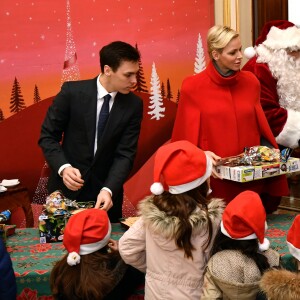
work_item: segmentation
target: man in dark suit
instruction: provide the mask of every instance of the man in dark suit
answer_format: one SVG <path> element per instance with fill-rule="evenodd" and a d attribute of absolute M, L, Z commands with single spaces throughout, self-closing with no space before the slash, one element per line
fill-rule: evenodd
<path fill-rule="evenodd" d="M 117 40 L 105 46 L 100 51 L 100 60 L 101 74 L 96 78 L 88 80 L 65 82 L 49 108 L 41 129 L 39 144 L 52 171 L 48 184 L 49 193 L 59 189 L 66 197 L 80 201 L 96 201 L 95 208 L 101 208 L 107 210 L 112 222 L 117 221 L 122 216 L 123 186 L 130 172 L 135 157 L 143 112 L 143 101 L 131 91 L 136 83 L 136 78 L 139 68 L 140 53 L 129 44 Z M 105 117 L 109 115 L 108 119 L 105 126 Z"/>

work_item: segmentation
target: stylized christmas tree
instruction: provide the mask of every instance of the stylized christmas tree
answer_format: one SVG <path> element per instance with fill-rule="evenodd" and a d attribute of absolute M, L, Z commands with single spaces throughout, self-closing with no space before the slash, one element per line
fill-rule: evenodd
<path fill-rule="evenodd" d="M 162 98 L 166 98 L 164 97 L 166 96 L 164 83 L 162 81 L 161 86 L 161 94 Z"/>
<path fill-rule="evenodd" d="M 161 113 L 165 111 L 165 107 L 161 107 L 163 106 L 163 100 L 161 95 L 160 86 L 160 80 L 156 70 L 155 63 L 153 63 L 152 65 L 151 82 L 150 80 L 151 86 L 150 91 L 151 96 L 149 97 L 151 106 L 147 106 L 152 110 L 147 113 L 153 116 L 150 118 L 158 120 L 163 117 L 165 115 Z"/>
<path fill-rule="evenodd" d="M 139 70 L 137 74 L 137 83 L 135 87 L 134 86 L 134 91 L 148 93 L 148 91 L 144 75 L 144 73 L 142 63 L 140 58 L 139 61 Z M 138 50 L 137 44 L 136 43 L 135 48 Z"/>
<path fill-rule="evenodd" d="M 194 65 L 194 73 L 197 74 L 204 70 L 206 66 L 205 61 L 205 56 L 203 48 L 202 39 L 200 34 L 199 32 L 198 40 L 197 44 L 196 57 Z"/>
<path fill-rule="evenodd" d="M 80 79 L 80 73 L 77 61 L 77 57 L 75 43 L 73 37 L 71 20 L 70 9 L 70 1 L 68 0 L 66 2 L 66 16 L 67 22 L 66 43 L 65 60 L 64 62 L 61 83 L 62 85 L 66 81 L 72 81 Z M 48 180 L 48 176 L 47 171 L 48 173 L 49 168 L 46 162 L 45 162 L 43 167 L 42 174 L 39 180 L 38 185 L 35 191 L 33 198 L 33 203 L 41 204 L 45 203 L 46 197 L 48 195 L 47 184 Z"/>
<path fill-rule="evenodd" d="M 37 85 L 35 85 L 34 90 L 34 94 L 33 99 L 34 103 L 39 103 L 37 102 L 41 101 L 41 96 L 40 98 L 39 91 Z"/>
<path fill-rule="evenodd" d="M 169 79 L 167 79 L 167 99 L 171 100 L 173 97 L 171 89 L 171 87 Z"/>
<path fill-rule="evenodd" d="M 15 78 L 13 85 L 10 101 L 10 112 L 13 113 L 17 113 L 26 107 L 21 91 L 21 88 L 19 83 L 16 77 Z"/>
<path fill-rule="evenodd" d="M 5 119 L 4 116 L 2 109 L 0 107 L 0 122 L 4 120 Z"/>
<path fill-rule="evenodd" d="M 64 62 L 62 75 L 61 82 L 62 83 L 66 81 L 72 81 L 80 79 L 80 73 L 77 60 L 77 56 L 75 44 L 73 37 L 71 18 L 70 9 L 70 1 L 68 0 L 66 2 L 66 12 L 67 22 L 66 43 L 65 60 Z"/>
<path fill-rule="evenodd" d="M 178 89 L 176 100 L 177 105 L 179 103 L 180 95 L 180 90 Z"/>

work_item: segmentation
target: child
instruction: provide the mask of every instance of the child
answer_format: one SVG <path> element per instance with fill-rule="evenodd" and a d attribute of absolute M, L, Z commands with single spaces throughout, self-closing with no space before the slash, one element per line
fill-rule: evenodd
<path fill-rule="evenodd" d="M 300 215 L 297 215 L 294 220 L 292 225 L 289 230 L 287 236 L 287 243 L 289 250 L 289 251 L 294 258 L 296 266 L 298 271 L 300 270 Z"/>
<path fill-rule="evenodd" d="M 220 228 L 213 247 L 212 256 L 209 261 L 204 278 L 204 284 L 202 300 L 224 299 L 237 300 L 250 300 L 255 299 L 259 291 L 259 282 L 264 271 L 273 266 L 279 266 L 280 255 L 277 252 L 269 248 L 269 242 L 265 237 L 265 232 L 267 227 L 265 210 L 258 194 L 252 191 L 245 191 L 236 196 L 227 206 L 224 211 Z"/>
<path fill-rule="evenodd" d="M 260 287 L 267 299 L 272 300 L 296 300 L 300 298 L 300 272 L 299 274 L 300 266 L 300 215 L 297 215 L 294 220 L 292 225 L 288 232 L 287 239 L 287 244 L 290 252 L 295 260 L 295 264 L 297 267 L 298 272 L 292 272 L 284 269 L 280 270 L 270 270 L 263 274 L 260 284 Z"/>
<path fill-rule="evenodd" d="M 54 267 L 51 273 L 50 280 L 51 288 L 54 299 L 72 300 L 109 299 L 126 299 L 127 292 L 134 287 L 125 281 L 129 279 L 139 280 L 135 271 L 131 274 L 125 274 L 127 267 L 120 257 L 117 248 L 117 242 L 110 239 L 111 229 L 111 225 L 106 211 L 92 208 L 82 211 L 70 217 L 65 229 L 63 243 L 68 252 Z M 107 244 L 111 250 L 107 252 Z"/>
<path fill-rule="evenodd" d="M 151 191 L 154 195 L 148 197 L 139 203 L 139 207 L 141 216 L 119 240 L 119 251 L 125 262 L 146 273 L 145 294 L 145 299 L 196 299 L 200 299 L 204 269 L 208 260 L 212 242 L 220 222 L 224 204 L 221 200 L 214 199 L 209 203 L 207 196 L 209 189 L 207 181 L 212 171 L 212 162 L 204 152 L 188 141 L 178 141 L 160 147 L 157 152 L 154 164 L 154 182 L 151 187 Z"/>

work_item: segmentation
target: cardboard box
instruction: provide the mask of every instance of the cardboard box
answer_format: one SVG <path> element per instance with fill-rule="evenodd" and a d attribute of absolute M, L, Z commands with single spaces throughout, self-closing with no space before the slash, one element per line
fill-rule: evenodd
<path fill-rule="evenodd" d="M 262 165 L 258 166 L 238 166 L 232 167 L 221 165 L 216 167 L 217 172 L 225 179 L 240 182 L 245 182 L 267 178 L 284 174 L 296 172 L 300 171 L 300 159 L 296 158 L 290 157 L 287 162 L 266 163 Z"/>

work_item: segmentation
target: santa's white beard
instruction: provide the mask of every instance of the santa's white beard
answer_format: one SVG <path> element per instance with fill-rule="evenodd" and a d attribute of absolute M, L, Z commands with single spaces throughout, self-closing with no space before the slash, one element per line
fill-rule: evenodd
<path fill-rule="evenodd" d="M 262 62 L 267 63 L 272 74 L 275 79 L 277 79 L 277 94 L 278 92 L 280 106 L 281 106 L 287 109 L 292 109 L 300 112 L 300 59 L 296 59 L 288 54 L 285 50 L 271 51 L 265 47 L 264 48 L 258 47 L 261 48 L 258 52 L 259 56 L 258 57 L 257 62 Z"/>

